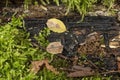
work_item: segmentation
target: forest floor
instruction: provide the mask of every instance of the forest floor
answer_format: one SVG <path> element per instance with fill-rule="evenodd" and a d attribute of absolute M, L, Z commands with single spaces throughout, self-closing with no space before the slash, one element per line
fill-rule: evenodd
<path fill-rule="evenodd" d="M 66 43 L 62 43 L 64 44 L 62 45 L 68 49 L 70 48 L 71 49 L 70 46 L 74 46 L 75 43 L 76 45 L 74 37 L 72 37 L 72 40 L 70 36 L 77 36 L 75 35 L 86 36 L 81 38 L 77 38 L 82 42 L 77 43 L 77 47 L 75 46 L 75 52 L 74 50 L 66 50 L 61 54 L 59 54 L 55 55 L 51 63 L 54 67 L 58 69 L 58 71 L 64 71 L 67 75 L 67 77 L 75 77 L 93 76 L 97 75 L 108 76 L 113 76 L 114 79 L 120 79 L 120 35 L 120 11 L 120 6 L 117 5 L 109 11 L 103 6 L 94 7 L 94 8 L 87 13 L 87 17 L 84 18 L 85 22 L 88 20 L 86 19 L 90 20 L 89 16 L 98 16 L 98 18 L 96 20 L 98 19 L 99 22 L 102 22 L 99 17 L 102 16 L 108 17 L 108 21 L 110 16 L 111 17 L 115 20 L 115 24 L 118 29 L 118 31 L 113 32 L 114 36 L 111 37 L 110 35 L 109 40 L 109 48 L 106 48 L 103 39 L 104 35 L 103 35 L 102 31 L 92 31 L 88 29 L 84 28 L 80 28 L 82 30 L 79 30 L 79 28 L 69 28 L 68 25 L 67 27 L 69 31 L 67 36 L 64 34 L 59 34 L 53 33 L 49 38 L 49 39 L 51 42 L 53 41 L 58 38 L 62 35 L 64 38 Z M 4 7 L 0 8 L 0 24 L 2 25 L 11 20 L 11 18 L 13 15 L 14 14 L 17 16 L 24 15 L 26 20 L 26 24 L 27 24 L 27 20 L 29 21 L 30 18 L 31 22 L 32 25 L 37 26 L 36 24 L 34 25 L 35 22 L 32 24 L 32 20 L 36 20 L 39 25 L 40 21 L 44 20 L 42 24 L 44 24 L 47 22 L 44 22 L 50 18 L 57 18 L 63 20 L 63 22 L 66 21 L 66 25 L 67 23 L 67 21 L 66 20 L 68 20 L 68 23 L 80 21 L 80 17 L 79 13 L 75 11 L 71 11 L 68 15 L 65 15 L 66 11 L 66 8 L 63 6 L 55 6 L 47 5 L 49 6 L 37 5 L 31 5 L 28 9 L 24 9 L 24 7 L 23 6 L 15 7 Z M 91 22 L 96 23 L 93 19 L 95 18 L 90 18 L 92 19 Z M 32 33 L 31 31 L 38 31 L 36 30 L 31 30 L 30 32 Z M 28 31 L 29 32 L 29 29 L 27 29 Z M 104 19 L 103 17 L 102 21 Z M 54 40 L 50 40 L 53 39 L 55 39 Z M 29 27 L 28 25 L 27 28 Z M 118 14 L 119 12 L 119 16 Z M 72 57 L 71 55 L 72 53 Z"/>

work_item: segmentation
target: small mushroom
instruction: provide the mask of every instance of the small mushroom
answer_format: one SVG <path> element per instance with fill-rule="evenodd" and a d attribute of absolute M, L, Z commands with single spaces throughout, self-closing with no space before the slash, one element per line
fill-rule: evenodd
<path fill-rule="evenodd" d="M 46 50 L 48 50 L 46 51 L 52 54 L 57 54 L 62 53 L 63 49 L 63 44 L 62 46 L 61 42 L 52 42 L 47 46 Z"/>
<path fill-rule="evenodd" d="M 54 18 L 50 18 L 52 19 L 48 19 L 47 23 L 46 23 L 48 28 L 52 31 L 54 32 L 61 33 L 65 32 L 67 30 L 65 25 L 61 20 Z"/>

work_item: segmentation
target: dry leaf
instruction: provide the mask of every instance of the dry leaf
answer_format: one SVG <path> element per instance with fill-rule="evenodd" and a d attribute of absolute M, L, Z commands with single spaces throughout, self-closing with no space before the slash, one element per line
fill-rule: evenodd
<path fill-rule="evenodd" d="M 51 42 L 47 47 L 47 49 L 46 47 L 47 52 L 54 54 L 62 53 L 63 49 L 63 44 L 62 46 L 61 42 Z"/>
<path fill-rule="evenodd" d="M 110 47 L 115 48 L 116 48 L 120 47 L 120 33 L 119 31 L 119 35 L 115 36 L 110 42 Z"/>
<path fill-rule="evenodd" d="M 49 70 L 56 74 L 60 73 L 58 72 L 57 72 L 55 68 L 51 65 L 49 65 L 48 60 L 43 60 L 39 61 L 32 61 L 31 66 L 31 72 L 36 73 L 34 74 L 38 73 L 39 70 L 44 66 Z"/>
<path fill-rule="evenodd" d="M 120 46 L 119 42 L 116 42 L 113 41 L 109 42 L 109 47 L 112 48 L 119 48 Z M 102 43 L 101 47 L 105 47 L 104 43 L 103 45 Z"/>
<path fill-rule="evenodd" d="M 109 41 L 109 47 L 112 48 L 119 48 L 120 46 L 120 32 L 119 35 L 115 36 L 114 38 Z M 101 47 L 105 47 L 104 43 L 103 45 L 102 43 Z"/>
<path fill-rule="evenodd" d="M 55 74 L 59 74 L 58 70 L 57 72 L 56 70 L 53 66 L 49 65 L 48 62 L 45 64 L 47 69 L 55 73 Z"/>
<path fill-rule="evenodd" d="M 37 73 L 41 68 L 42 65 L 43 67 L 45 60 L 41 60 L 43 61 L 32 61 L 31 66 L 31 72 Z"/>
<path fill-rule="evenodd" d="M 119 34 L 112 39 L 111 41 L 120 41 L 120 31 Z"/>
<path fill-rule="evenodd" d="M 47 7 L 46 7 L 42 5 L 40 5 L 41 9 L 45 10 L 46 12 L 48 10 Z"/>
<path fill-rule="evenodd" d="M 118 42 L 110 42 L 109 44 L 110 48 L 116 48 L 120 47 L 120 43 Z"/>
<path fill-rule="evenodd" d="M 66 27 L 62 21 L 58 19 L 54 18 L 50 18 L 52 19 L 48 19 L 47 23 L 46 23 L 48 28 L 52 31 L 54 32 L 61 33 L 66 31 Z"/>
<path fill-rule="evenodd" d="M 67 77 L 81 77 L 94 75 L 94 72 L 90 71 L 75 71 L 77 72 L 73 72 L 67 75 Z"/>
<path fill-rule="evenodd" d="M 117 60 L 118 71 L 120 71 L 120 57 L 118 55 Z"/>
<path fill-rule="evenodd" d="M 86 40 L 85 38 L 85 42 L 79 44 L 80 46 L 78 49 L 78 53 L 85 54 L 92 54 L 96 52 L 97 51 L 101 50 L 100 47 L 100 41 L 99 43 L 100 39 L 100 35 L 96 32 L 95 32 L 88 34 Z"/>
<path fill-rule="evenodd" d="M 97 32 L 93 32 L 93 33 L 88 34 L 86 40 L 88 42 L 99 41 L 100 40 L 100 36 Z"/>

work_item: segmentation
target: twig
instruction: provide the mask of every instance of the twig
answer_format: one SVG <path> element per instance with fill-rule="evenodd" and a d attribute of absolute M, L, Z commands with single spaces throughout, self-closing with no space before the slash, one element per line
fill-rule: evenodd
<path fill-rule="evenodd" d="M 76 70 L 65 68 L 59 68 L 62 70 L 66 71 L 75 72 Z"/>
<path fill-rule="evenodd" d="M 116 73 L 120 73 L 120 71 L 109 71 L 100 73 L 101 74 L 105 74 Z"/>
<path fill-rule="evenodd" d="M 61 54 L 57 54 L 57 56 L 63 59 L 68 60 L 69 58 Z"/>
<path fill-rule="evenodd" d="M 99 69 L 92 61 L 88 60 L 86 61 L 88 62 L 94 67 L 99 70 Z"/>

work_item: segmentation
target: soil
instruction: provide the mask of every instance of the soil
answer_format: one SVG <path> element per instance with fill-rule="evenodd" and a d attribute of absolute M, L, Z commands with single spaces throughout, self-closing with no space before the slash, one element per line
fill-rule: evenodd
<path fill-rule="evenodd" d="M 32 5 L 29 7 L 30 8 L 25 10 L 23 7 L 24 6 L 14 7 L 4 7 L 0 8 L 0 24 L 2 25 L 5 23 L 10 21 L 13 14 L 16 13 L 16 16 L 21 16 L 19 15 L 25 14 L 26 17 L 24 19 L 26 22 L 26 27 L 27 31 L 31 33 L 31 37 L 33 38 L 34 34 L 38 34 L 40 30 L 41 30 L 46 26 L 45 22 L 46 24 L 47 19 L 54 17 L 54 18 L 58 18 L 66 22 L 66 25 L 69 25 L 70 21 L 71 22 L 75 23 L 72 25 L 76 27 L 74 28 L 68 28 L 69 32 L 66 32 L 62 34 L 52 33 L 48 38 L 49 41 L 51 42 L 55 41 L 60 38 L 63 37 L 64 39 L 62 44 L 64 45 L 64 49 L 63 54 L 59 55 L 56 55 L 56 56 L 52 62 L 55 63 L 59 59 L 66 59 L 68 65 L 64 67 L 62 66 L 59 67 L 63 67 L 62 69 L 57 66 L 59 69 L 67 73 L 68 75 L 68 77 L 79 77 L 95 75 L 96 72 L 102 75 L 115 75 L 118 77 L 120 77 L 119 73 L 120 73 L 119 68 L 120 70 L 120 67 L 117 65 L 120 65 L 119 60 L 116 59 L 120 56 L 120 33 L 119 29 L 118 29 L 117 33 L 114 33 L 115 35 L 109 38 L 110 43 L 117 42 L 117 48 L 115 45 L 115 48 L 109 48 L 105 47 L 105 44 L 101 41 L 103 38 L 103 36 L 102 31 L 92 31 L 88 28 L 81 28 L 81 30 L 74 25 L 74 24 L 78 24 L 74 22 L 80 21 L 80 15 L 75 11 L 72 12 L 67 15 L 65 15 L 66 11 L 66 8 L 62 5 L 58 7 L 59 6 L 55 6 L 47 5 L 49 6 L 37 5 Z M 106 14 L 109 18 L 111 16 L 115 18 L 115 22 L 118 28 L 120 28 L 120 24 L 118 20 L 117 19 L 117 12 L 119 12 L 120 11 L 120 7 L 118 5 L 112 10 L 116 10 L 115 14 L 110 13 L 110 14 L 104 12 L 107 12 L 106 8 L 103 10 L 102 11 L 103 7 L 101 8 L 98 7 L 93 10 L 93 12 L 88 12 L 87 16 L 85 19 L 90 16 L 106 16 Z M 76 36 L 79 36 L 77 44 L 75 41 L 76 39 Z M 77 66 L 79 68 L 81 70 L 75 69 L 72 68 Z M 33 25 L 36 26 L 30 30 L 29 29 L 31 27 L 33 27 L 29 25 Z M 84 75 L 80 75 L 74 76 L 74 75 L 79 73 Z M 89 18 L 93 21 L 94 21 L 93 18 Z M 92 15 L 92 14 L 96 14 L 97 15 Z M 94 34 L 91 33 L 96 33 Z M 114 45 L 109 45 L 112 46 Z M 75 73 L 72 72 L 77 72 Z M 87 73 L 84 72 L 89 72 Z M 82 69 L 81 67 L 82 65 Z"/>

